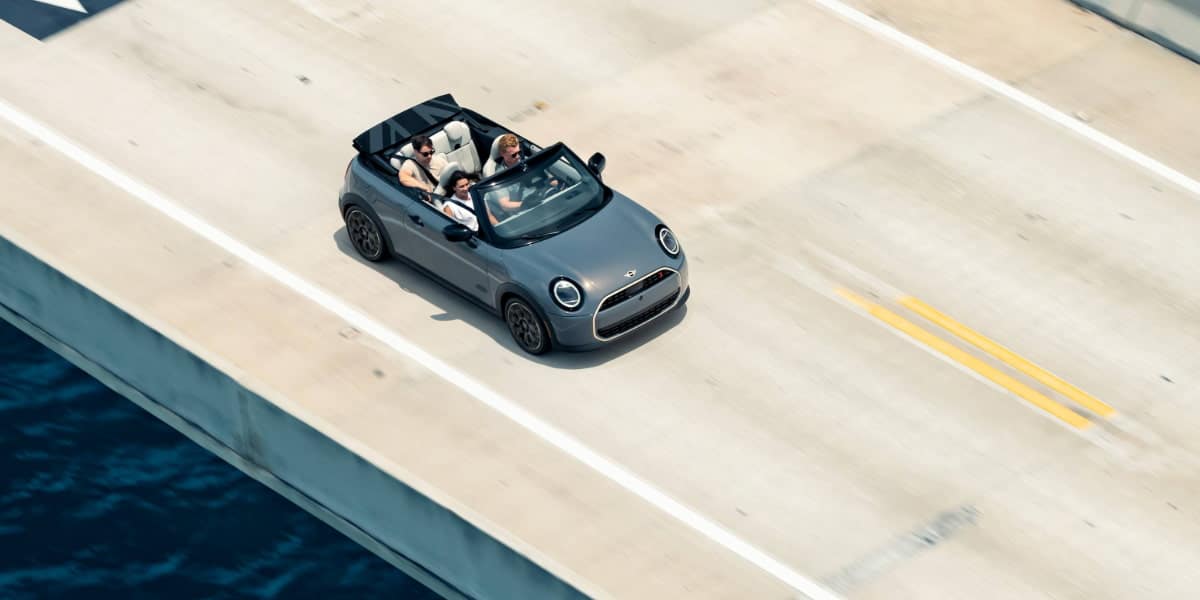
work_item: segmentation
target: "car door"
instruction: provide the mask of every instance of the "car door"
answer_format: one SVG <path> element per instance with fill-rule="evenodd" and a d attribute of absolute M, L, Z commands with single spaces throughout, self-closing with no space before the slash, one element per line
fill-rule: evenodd
<path fill-rule="evenodd" d="M 409 258 L 468 294 L 490 305 L 493 287 L 488 274 L 496 270 L 490 265 L 497 257 L 495 249 L 477 238 L 464 242 L 454 242 L 447 240 L 443 232 L 444 228 L 455 221 L 428 203 L 414 201 L 410 207 L 410 212 L 406 224 L 411 234 L 412 248 Z"/>
<path fill-rule="evenodd" d="M 372 173 L 364 192 L 367 200 L 382 222 L 392 242 L 392 251 L 405 257 L 412 253 L 414 244 L 407 224 L 415 201 L 411 196 L 409 191 L 398 184 L 387 180 L 377 174 Z"/>

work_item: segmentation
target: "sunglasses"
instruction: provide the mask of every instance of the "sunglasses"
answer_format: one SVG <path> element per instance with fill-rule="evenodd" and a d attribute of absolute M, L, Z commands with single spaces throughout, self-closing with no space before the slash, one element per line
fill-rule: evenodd
<path fill-rule="evenodd" d="M 431 151 L 421 152 L 419 154 L 425 157 L 429 157 L 433 155 L 434 153 L 432 150 Z"/>

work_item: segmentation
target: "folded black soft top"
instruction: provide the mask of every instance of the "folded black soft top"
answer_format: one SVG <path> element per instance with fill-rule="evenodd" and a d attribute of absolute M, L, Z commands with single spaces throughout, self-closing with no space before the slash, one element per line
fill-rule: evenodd
<path fill-rule="evenodd" d="M 359 153 L 373 154 L 402 142 L 414 135 L 463 112 L 451 94 L 445 94 L 428 100 L 393 116 L 362 133 L 353 140 L 353 146 Z"/>

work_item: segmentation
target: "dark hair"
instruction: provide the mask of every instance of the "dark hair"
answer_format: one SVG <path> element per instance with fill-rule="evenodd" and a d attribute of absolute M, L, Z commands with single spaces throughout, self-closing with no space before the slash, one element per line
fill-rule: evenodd
<path fill-rule="evenodd" d="M 432 147 L 432 142 L 429 136 L 422 135 L 418 135 L 411 138 L 412 147 L 415 152 L 419 152 L 423 147 L 428 146 Z"/>
<path fill-rule="evenodd" d="M 460 170 L 456 170 L 453 174 L 450 175 L 446 182 L 445 191 L 447 195 L 453 195 L 453 191 L 458 181 L 464 179 L 470 180 L 466 173 Z"/>

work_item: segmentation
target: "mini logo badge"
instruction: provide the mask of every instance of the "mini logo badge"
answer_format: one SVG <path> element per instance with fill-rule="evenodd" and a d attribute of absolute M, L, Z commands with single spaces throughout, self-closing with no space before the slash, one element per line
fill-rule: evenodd
<path fill-rule="evenodd" d="M 626 272 L 625 272 L 624 276 L 628 278 L 631 278 L 635 276 L 637 271 L 634 269 L 632 269 Z"/>

